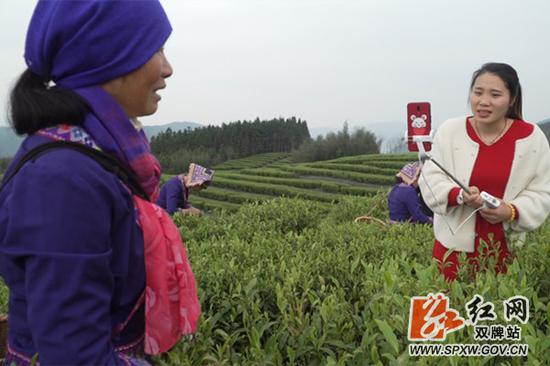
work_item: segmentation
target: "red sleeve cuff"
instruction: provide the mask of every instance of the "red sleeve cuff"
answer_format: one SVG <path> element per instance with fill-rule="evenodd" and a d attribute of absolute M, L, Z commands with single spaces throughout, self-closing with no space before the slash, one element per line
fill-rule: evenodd
<path fill-rule="evenodd" d="M 461 188 L 459 187 L 455 187 L 451 189 L 448 195 L 448 206 L 458 206 L 457 197 L 459 195 Z"/>

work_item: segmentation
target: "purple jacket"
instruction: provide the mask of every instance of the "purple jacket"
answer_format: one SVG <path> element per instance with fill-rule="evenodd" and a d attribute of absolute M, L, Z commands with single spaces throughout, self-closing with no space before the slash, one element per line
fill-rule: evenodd
<path fill-rule="evenodd" d="M 26 164 L 0 193 L 0 274 L 10 289 L 9 305 L 9 345 L 14 351 L 30 357 L 38 352 L 41 364 L 76 364 L 113 365 L 125 364 L 114 348 L 139 341 L 144 332 L 143 306 L 138 310 L 124 331 L 112 340 L 112 330 L 126 319 L 145 287 L 143 238 L 136 221 L 136 215 L 131 195 L 115 176 L 107 172 L 91 158 L 67 149 L 59 149 L 45 154 Z M 24 141 L 14 160 L 18 159 L 27 151 L 48 139 L 32 135 Z"/>
<path fill-rule="evenodd" d="M 183 209 L 192 207 L 188 202 L 188 198 L 189 192 L 182 181 L 178 175 L 169 179 L 162 187 L 159 196 L 157 200 L 157 205 L 165 209 L 171 215 L 175 213 L 178 209 L 183 208 Z"/>
<path fill-rule="evenodd" d="M 427 223 L 431 223 L 432 219 L 423 213 L 421 209 L 420 199 L 415 188 L 402 183 L 403 184 L 398 184 L 393 187 L 388 197 L 388 204 L 390 220 L 398 222 Z"/>

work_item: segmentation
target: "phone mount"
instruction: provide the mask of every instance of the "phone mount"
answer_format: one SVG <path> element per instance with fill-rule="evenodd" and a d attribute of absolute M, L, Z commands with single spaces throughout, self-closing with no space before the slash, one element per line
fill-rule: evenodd
<path fill-rule="evenodd" d="M 431 130 L 429 135 L 414 135 L 410 137 L 411 141 L 416 143 L 416 145 L 418 149 L 418 153 L 419 159 L 423 162 L 426 160 L 432 159 L 431 158 L 426 151 L 424 147 L 424 143 L 426 142 L 431 143 L 433 142 L 433 130 L 432 132 Z M 409 139 L 408 135 L 406 139 Z"/>
<path fill-rule="evenodd" d="M 437 166 L 464 191 L 470 194 L 469 189 L 442 166 L 425 151 L 424 146 L 424 142 L 433 142 L 433 131 L 430 131 L 430 135 L 414 135 L 410 137 L 407 134 L 406 139 L 410 139 L 417 144 L 419 160 L 423 163 L 427 160 L 431 161 Z M 484 191 L 481 191 L 480 196 L 484 202 L 484 207 L 487 208 L 494 209 L 500 206 L 501 201 L 497 198 Z"/>

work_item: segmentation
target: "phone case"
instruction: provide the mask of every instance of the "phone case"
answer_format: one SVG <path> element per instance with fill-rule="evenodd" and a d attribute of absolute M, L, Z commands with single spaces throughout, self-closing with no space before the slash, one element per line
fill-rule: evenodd
<path fill-rule="evenodd" d="M 407 104 L 407 133 L 408 151 L 418 151 L 418 148 L 412 137 L 415 136 L 426 136 L 430 134 L 431 130 L 431 120 L 430 103 L 426 102 L 412 102 Z M 431 143 L 428 142 L 424 142 L 424 148 L 427 152 L 431 150 Z"/>

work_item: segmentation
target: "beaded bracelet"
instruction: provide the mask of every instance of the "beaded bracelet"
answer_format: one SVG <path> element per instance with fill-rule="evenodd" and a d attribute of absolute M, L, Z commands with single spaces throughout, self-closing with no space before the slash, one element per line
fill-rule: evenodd
<path fill-rule="evenodd" d="M 511 204 L 510 203 L 506 203 L 506 204 L 511 210 L 512 214 L 510 218 L 509 217 L 508 222 L 513 222 L 516 216 L 516 211 L 515 207 Z"/>

